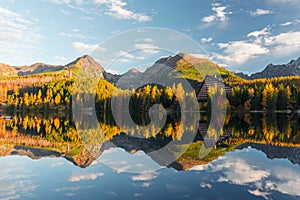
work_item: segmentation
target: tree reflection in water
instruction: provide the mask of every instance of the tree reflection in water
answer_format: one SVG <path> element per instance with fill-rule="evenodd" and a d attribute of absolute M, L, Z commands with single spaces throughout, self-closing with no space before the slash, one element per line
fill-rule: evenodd
<path fill-rule="evenodd" d="M 172 153 L 176 158 L 174 162 L 167 165 L 178 170 L 187 170 L 196 165 L 205 164 L 230 151 L 247 146 L 251 146 L 255 148 L 260 149 L 272 158 L 281 156 L 289 159 L 295 163 L 300 163 L 293 155 L 300 145 L 299 116 L 295 115 L 280 114 L 268 115 L 262 113 L 258 114 L 248 114 L 227 115 L 224 126 L 220 127 L 214 126 L 208 126 L 208 117 L 202 114 L 199 123 L 199 129 L 193 143 L 185 143 L 185 136 L 191 133 L 194 127 L 190 126 L 183 127 L 180 121 L 180 116 L 170 114 L 167 118 L 167 123 L 159 133 L 155 132 L 155 127 L 151 128 L 145 132 L 141 132 L 137 129 L 133 130 L 124 128 L 121 130 L 115 123 L 111 114 L 105 113 L 98 113 L 99 124 L 90 124 L 88 120 L 82 122 L 84 127 L 88 127 L 83 135 L 79 135 L 71 118 L 71 115 L 59 116 L 51 113 L 46 116 L 41 114 L 30 115 L 17 113 L 10 120 L 0 119 L 0 141 L 1 145 L 0 156 L 15 155 L 26 155 L 32 158 L 37 159 L 43 157 L 64 157 L 80 167 L 87 167 L 107 149 L 114 147 L 119 147 L 131 153 L 142 151 L 148 154 L 166 146 L 172 141 L 176 141 L 178 145 L 176 146 L 177 150 L 171 149 Z M 205 145 L 203 138 L 208 135 L 212 138 L 215 138 L 215 147 L 204 158 L 199 158 L 199 151 L 202 145 Z M 95 143 L 94 153 L 85 148 L 84 141 L 89 140 Z M 161 165 L 164 165 L 163 158 L 151 157 L 154 161 Z M 137 120 L 139 124 L 147 123 L 142 120 L 147 120 L 148 116 L 146 112 L 144 116 Z M 103 133 L 96 133 L 92 127 L 99 126 Z M 177 155 L 183 147 L 187 149 L 183 154 Z"/>

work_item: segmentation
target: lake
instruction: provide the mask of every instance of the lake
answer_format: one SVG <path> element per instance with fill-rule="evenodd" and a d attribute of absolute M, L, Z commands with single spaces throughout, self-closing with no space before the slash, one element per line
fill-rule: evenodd
<path fill-rule="evenodd" d="M 0 176 L 0 198 L 5 199 L 179 199 L 300 199 L 300 135 L 299 116 L 295 114 L 274 114 L 252 113 L 226 115 L 223 126 L 209 126 L 211 119 L 202 113 L 196 127 L 182 126 L 179 116 L 168 116 L 167 121 L 163 129 L 158 131 L 153 127 L 147 130 L 134 130 L 118 127 L 110 114 L 98 113 L 99 124 L 91 124 L 88 116 L 86 121 L 79 125 L 75 123 L 71 115 L 58 113 L 36 114 L 14 113 L 11 119 L 0 119 L 0 160 L 2 172 Z M 85 127 L 85 132 L 78 131 L 78 126 Z M 97 127 L 101 129 L 101 133 L 94 130 L 90 127 Z M 203 154 L 203 148 L 208 151 Z"/>

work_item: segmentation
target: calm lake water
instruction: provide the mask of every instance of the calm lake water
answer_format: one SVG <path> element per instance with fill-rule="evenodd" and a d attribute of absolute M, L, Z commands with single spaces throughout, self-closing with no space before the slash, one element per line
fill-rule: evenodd
<path fill-rule="evenodd" d="M 104 131 L 104 135 L 98 136 L 92 146 L 86 146 L 88 139 L 76 132 L 76 126 L 68 116 L 42 115 L 19 115 L 13 115 L 12 120 L 0 120 L 0 162 L 1 166 L 0 185 L 0 198 L 5 199 L 300 199 L 300 135 L 299 116 L 280 114 L 275 115 L 255 114 L 242 114 L 226 116 L 225 123 L 220 129 L 210 130 L 207 117 L 202 115 L 199 125 L 197 134 L 191 143 L 186 143 L 185 138 L 192 127 L 182 127 L 176 117 L 167 120 L 167 124 L 160 133 L 147 132 L 122 133 L 109 116 L 101 115 L 99 124 Z M 205 135 L 213 133 L 217 134 L 215 144 L 210 152 L 204 156 L 199 158 L 199 153 L 201 146 L 205 145 Z M 164 155 L 157 156 L 154 152 L 168 145 L 175 141 L 176 148 L 167 148 L 170 155 L 176 155 L 172 163 L 163 160 Z M 181 149 L 185 149 L 183 153 L 179 153 Z M 177 130 L 183 130 L 181 135 Z"/>

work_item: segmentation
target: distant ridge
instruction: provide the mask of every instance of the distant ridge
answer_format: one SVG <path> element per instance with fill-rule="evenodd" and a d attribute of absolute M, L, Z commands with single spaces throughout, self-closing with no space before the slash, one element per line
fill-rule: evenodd
<path fill-rule="evenodd" d="M 13 66 L 6 64 L 0 63 L 0 77 L 12 77 L 32 75 L 46 73 L 58 72 L 66 70 L 71 70 L 75 73 L 87 73 L 91 76 L 102 78 L 110 82 L 115 83 L 125 74 L 127 78 L 132 77 L 136 78 L 136 81 L 143 81 L 143 76 L 148 75 L 158 74 L 161 69 L 156 66 L 163 65 L 170 67 L 183 74 L 184 77 L 192 81 L 200 82 L 204 79 L 203 74 L 209 74 L 209 71 L 217 69 L 223 78 L 246 79 L 250 80 L 252 79 L 267 78 L 287 76 L 300 76 L 300 56 L 297 60 L 293 60 L 286 64 L 279 65 L 269 64 L 263 71 L 249 75 L 242 73 L 234 73 L 224 68 L 219 66 L 208 59 L 196 57 L 188 53 L 180 53 L 174 56 L 168 56 L 158 60 L 143 73 L 142 73 L 135 69 L 132 69 L 122 75 L 111 74 L 105 71 L 101 64 L 88 55 L 84 55 L 65 65 L 53 65 L 40 62 L 27 66 Z M 196 63 L 198 69 L 200 69 L 205 73 L 200 73 L 191 65 Z"/>
<path fill-rule="evenodd" d="M 68 70 L 70 70 L 77 74 L 84 73 L 88 73 L 89 76 L 91 76 L 99 78 L 103 78 L 108 81 L 111 82 L 115 83 L 120 77 L 120 75 L 116 75 L 106 72 L 102 66 L 90 56 L 88 55 L 84 55 L 69 63 L 65 65 L 52 65 L 39 62 L 29 66 L 12 66 L 5 64 L 0 64 L 0 77 L 12 77 L 25 76 L 39 74 L 57 72 Z"/>
<path fill-rule="evenodd" d="M 188 53 L 179 53 L 178 55 L 162 58 L 157 61 L 149 68 L 143 73 L 135 69 L 132 69 L 122 75 L 113 74 L 106 72 L 104 68 L 98 62 L 88 55 L 84 55 L 69 63 L 65 65 L 51 65 L 43 63 L 36 63 L 32 65 L 28 66 L 13 66 L 2 64 L 0 64 L 0 77 L 12 77 L 30 75 L 55 72 L 66 71 L 66 70 L 71 71 L 75 74 L 81 76 L 85 76 L 87 75 L 93 77 L 102 78 L 110 82 L 115 83 L 122 77 L 129 79 L 135 79 L 135 82 L 142 83 L 146 77 L 155 75 L 156 76 L 160 74 L 161 70 L 165 70 L 164 66 L 168 66 L 177 71 L 182 73 L 184 77 L 193 82 L 201 82 L 204 78 L 202 75 L 206 73 L 201 73 L 197 70 L 193 64 L 197 65 L 197 67 L 205 72 L 212 71 L 218 68 L 223 78 L 230 77 L 237 77 L 235 74 L 229 71 L 224 68 L 217 66 L 216 64 L 205 58 L 198 58 Z"/>
<path fill-rule="evenodd" d="M 246 74 L 242 73 L 236 73 L 236 75 L 249 80 L 263 78 L 283 77 L 286 76 L 300 76 L 300 56 L 297 60 L 293 60 L 286 64 L 279 65 L 269 64 L 263 71 L 252 74 L 250 76 Z"/>
<path fill-rule="evenodd" d="M 5 64 L 0 63 L 0 77 L 8 77 L 23 76 L 37 74 L 43 73 L 52 72 L 58 71 L 63 69 L 63 66 L 61 65 L 53 65 L 42 63 L 39 62 L 29 66 L 13 66 Z"/>

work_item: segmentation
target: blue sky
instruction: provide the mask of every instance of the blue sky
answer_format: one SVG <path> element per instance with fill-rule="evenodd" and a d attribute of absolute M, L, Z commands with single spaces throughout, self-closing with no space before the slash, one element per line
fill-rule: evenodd
<path fill-rule="evenodd" d="M 174 30 L 187 35 L 200 44 L 205 50 L 206 56 L 215 62 L 233 71 L 243 71 L 248 73 L 262 70 L 269 63 L 279 64 L 288 62 L 292 59 L 297 59 L 300 55 L 300 4 L 298 0 L 251 0 L 247 1 L 239 0 L 213 0 L 209 1 L 189 0 L 74 0 L 0 0 L 0 62 L 15 65 L 28 65 L 38 61 L 53 64 L 65 64 L 84 54 L 90 54 L 96 49 L 106 51 L 108 47 L 102 47 L 103 42 L 121 32 L 148 27 L 159 27 Z M 154 50 L 150 59 L 142 61 L 148 64 L 158 59 L 162 54 L 155 55 Z M 153 47 L 152 38 L 148 38 L 139 46 Z M 115 67 L 112 71 L 121 73 L 127 69 Z M 127 59 L 124 65 L 128 66 L 128 60 L 133 55 L 123 54 Z M 138 60 L 144 60 L 141 55 Z M 189 52 L 195 54 L 198 52 Z"/>

